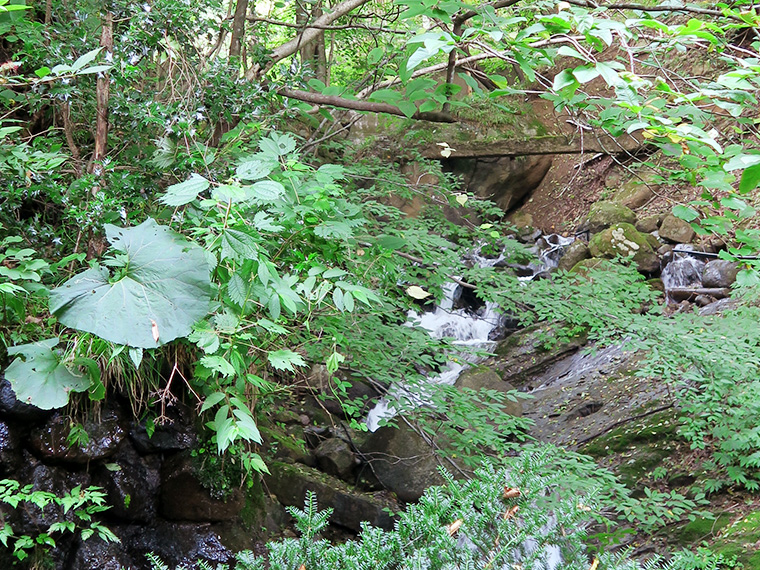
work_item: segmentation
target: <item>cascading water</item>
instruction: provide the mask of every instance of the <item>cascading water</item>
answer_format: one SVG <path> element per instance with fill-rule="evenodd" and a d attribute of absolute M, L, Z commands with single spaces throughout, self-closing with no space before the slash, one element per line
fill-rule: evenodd
<path fill-rule="evenodd" d="M 486 350 L 490 350 L 496 343 L 490 339 L 492 332 L 499 327 L 503 319 L 496 304 L 489 302 L 475 310 L 469 310 L 465 308 L 454 308 L 462 293 L 462 286 L 454 282 L 444 285 L 444 296 L 440 303 L 433 310 L 420 313 L 409 311 L 407 315 L 407 326 L 419 326 L 425 329 L 435 338 L 454 338 L 453 344 Z M 477 356 L 472 356 L 466 361 L 449 361 L 443 371 L 437 376 L 428 377 L 426 387 L 411 387 L 398 384 L 390 387 L 388 395 L 380 400 L 367 416 L 366 423 L 370 431 L 375 431 L 379 426 L 381 420 L 391 418 L 398 412 L 391 402 L 403 398 L 411 401 L 413 405 L 420 406 L 426 403 L 425 389 L 432 389 L 436 385 L 453 385 L 466 366 L 477 361 Z M 533 250 L 538 260 L 529 265 L 531 273 L 519 279 L 528 281 L 540 273 L 545 272 L 556 266 L 566 246 L 575 239 L 552 234 L 541 239 L 544 243 L 537 243 Z M 495 257 L 483 256 L 479 248 L 468 255 L 468 259 L 480 267 L 493 267 L 504 264 L 505 258 L 503 253 Z"/>
<path fill-rule="evenodd" d="M 695 288 L 701 287 L 703 270 L 705 265 L 705 261 L 689 253 L 693 251 L 693 246 L 682 244 L 673 250 L 673 259 L 666 265 L 661 274 L 661 277 L 667 298 L 669 303 L 674 301 L 670 293 L 673 289 L 686 287 Z"/>

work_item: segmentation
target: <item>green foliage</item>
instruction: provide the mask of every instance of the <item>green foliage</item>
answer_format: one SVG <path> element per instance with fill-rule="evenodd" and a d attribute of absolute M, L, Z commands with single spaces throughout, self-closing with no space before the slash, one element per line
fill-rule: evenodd
<path fill-rule="evenodd" d="M 15 480 L 3 479 L 0 483 L 0 502 L 9 505 L 11 509 L 50 510 L 45 508 L 52 505 L 60 509 L 63 516 L 58 520 L 51 522 L 47 528 L 36 535 L 17 535 L 8 521 L 0 531 L 0 543 L 7 548 L 12 548 L 13 556 L 19 560 L 24 560 L 39 549 L 46 551 L 56 547 L 56 536 L 69 533 L 76 533 L 85 541 L 94 536 L 107 542 L 119 542 L 118 538 L 106 527 L 96 520 L 95 516 L 109 508 L 105 503 L 106 494 L 97 487 L 82 488 L 78 485 L 62 496 L 58 496 L 50 492 L 33 489 L 32 485 L 23 486 Z"/>

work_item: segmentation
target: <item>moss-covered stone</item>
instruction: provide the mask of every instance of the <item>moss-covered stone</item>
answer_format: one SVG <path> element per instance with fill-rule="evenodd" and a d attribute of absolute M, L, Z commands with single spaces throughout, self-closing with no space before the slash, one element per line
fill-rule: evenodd
<path fill-rule="evenodd" d="M 742 518 L 723 530 L 721 538 L 713 546 L 713 550 L 725 556 L 736 556 L 738 561 L 744 565 L 744 570 L 760 570 L 760 550 L 758 546 L 760 542 L 760 511 L 755 511 Z"/>
<path fill-rule="evenodd" d="M 718 536 L 721 530 L 729 524 L 732 518 L 730 513 L 721 513 L 715 518 L 710 518 L 698 517 L 681 527 L 678 532 L 678 542 L 683 545 L 698 544 L 705 540 Z"/>
<path fill-rule="evenodd" d="M 588 277 L 590 270 L 603 270 L 606 268 L 611 266 L 611 264 L 608 260 L 595 257 L 584 259 L 575 264 L 570 271 L 578 274 L 584 277 Z"/>
<path fill-rule="evenodd" d="M 589 249 L 592 256 L 605 258 L 624 257 L 632 256 L 639 270 L 645 273 L 653 273 L 659 269 L 659 258 L 644 235 L 637 231 L 631 223 L 621 223 L 612 226 L 600 233 L 593 236 L 589 244 Z"/>
<path fill-rule="evenodd" d="M 476 390 L 492 390 L 498 392 L 505 393 L 514 390 L 514 386 L 503 380 L 501 376 L 489 367 L 480 365 L 472 367 L 461 374 L 455 383 L 456 387 Z M 521 416 L 523 411 L 521 402 L 506 400 L 503 405 L 504 411 L 514 416 Z"/>
<path fill-rule="evenodd" d="M 587 228 L 593 234 L 597 233 L 615 224 L 623 223 L 634 224 L 637 216 L 631 209 L 618 203 L 610 201 L 600 201 L 592 205 L 590 209 L 587 221 Z"/>
<path fill-rule="evenodd" d="M 590 257 L 589 249 L 587 244 L 580 240 L 577 239 L 567 247 L 563 255 L 559 260 L 558 269 L 568 271 L 572 269 L 579 262 Z"/>
<path fill-rule="evenodd" d="M 643 206 L 654 197 L 653 190 L 645 183 L 637 179 L 625 183 L 613 196 L 612 200 L 628 208 L 635 209 Z"/>

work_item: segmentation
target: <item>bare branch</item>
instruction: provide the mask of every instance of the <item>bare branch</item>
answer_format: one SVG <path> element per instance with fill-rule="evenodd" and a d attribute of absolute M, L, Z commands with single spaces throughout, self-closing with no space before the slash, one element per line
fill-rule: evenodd
<path fill-rule="evenodd" d="M 312 24 L 307 27 L 311 28 L 329 31 L 352 30 L 365 30 L 375 32 L 396 34 L 399 35 L 407 35 L 409 31 L 372 26 L 356 23 L 341 25 L 318 25 Z M 246 19 L 251 22 L 261 22 L 283 27 L 302 29 L 304 25 L 281 21 L 263 17 L 254 16 L 250 16 Z"/>
<path fill-rule="evenodd" d="M 647 12 L 686 12 L 719 17 L 723 16 L 740 21 L 743 21 L 739 18 L 734 16 L 724 14 L 723 11 L 682 4 L 680 5 L 673 5 L 649 6 L 631 3 L 616 3 L 610 4 L 598 3 L 587 0 L 567 0 L 569 4 L 582 7 L 595 8 L 603 8 L 609 10 L 635 10 Z"/>
<path fill-rule="evenodd" d="M 281 96 L 320 105 L 326 105 L 358 111 L 364 111 L 378 113 L 385 113 L 393 115 L 405 117 L 406 116 L 399 108 L 389 104 L 383 103 L 348 99 L 337 96 L 330 96 L 299 90 L 282 88 L 277 91 Z M 452 123 L 457 121 L 450 114 L 439 112 L 417 112 L 410 118 L 418 120 L 425 120 L 433 122 L 441 122 Z"/>

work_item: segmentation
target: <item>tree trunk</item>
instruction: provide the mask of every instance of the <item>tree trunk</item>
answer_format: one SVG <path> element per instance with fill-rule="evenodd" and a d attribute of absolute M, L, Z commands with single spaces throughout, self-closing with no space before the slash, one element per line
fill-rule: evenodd
<path fill-rule="evenodd" d="M 241 54 L 241 49 L 245 35 L 245 31 L 246 15 L 248 10 L 249 0 L 237 0 L 235 12 L 233 17 L 232 32 L 229 51 L 229 57 L 239 57 Z"/>
<path fill-rule="evenodd" d="M 107 153 L 107 143 L 109 122 L 108 117 L 109 91 L 109 78 L 107 73 L 101 73 L 98 78 L 96 91 L 97 107 L 95 144 L 93 156 L 88 171 L 101 177 L 103 173 L 102 163 Z M 113 20 L 111 12 L 107 11 L 104 16 L 103 21 L 100 45 L 109 56 L 113 51 Z M 99 188 L 96 184 L 92 190 L 95 195 Z"/>

